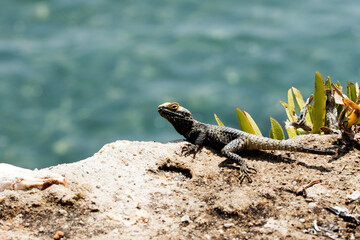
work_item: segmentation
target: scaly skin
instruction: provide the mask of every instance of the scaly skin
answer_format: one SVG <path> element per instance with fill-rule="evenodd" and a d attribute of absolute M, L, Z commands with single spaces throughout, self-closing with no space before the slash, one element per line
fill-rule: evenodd
<path fill-rule="evenodd" d="M 329 149 L 322 150 L 298 145 L 284 140 L 276 140 L 247 133 L 240 130 L 228 127 L 206 124 L 195 120 L 189 110 L 181 106 L 177 103 L 165 103 L 158 106 L 158 113 L 172 124 L 179 134 L 183 135 L 191 144 L 183 148 L 183 152 L 187 155 L 193 153 L 195 158 L 196 153 L 204 146 L 208 146 L 221 151 L 222 155 L 233 161 L 240 166 L 240 181 L 242 182 L 246 178 L 250 183 L 252 180 L 249 174 L 252 173 L 256 173 L 256 170 L 248 165 L 237 153 L 243 150 L 281 150 L 310 153 L 324 155 L 334 155 L 336 151 Z"/>

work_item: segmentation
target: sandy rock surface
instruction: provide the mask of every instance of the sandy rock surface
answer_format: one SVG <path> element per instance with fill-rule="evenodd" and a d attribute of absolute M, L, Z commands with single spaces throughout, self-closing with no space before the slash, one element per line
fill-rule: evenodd
<path fill-rule="evenodd" d="M 341 147 L 341 154 L 337 157 L 275 151 L 260 152 L 256 151 L 241 154 L 248 163 L 259 171 L 253 177 L 253 183 L 239 182 L 237 168 L 221 167 L 226 159 L 217 155 L 215 151 L 205 148 L 193 158 L 181 156 L 180 152 L 186 142 L 182 141 L 170 143 L 117 141 L 106 145 L 92 157 L 78 162 L 56 166 L 48 169 L 65 177 L 67 186 L 54 185 L 42 191 L 37 189 L 26 191 L 5 191 L 0 194 L 0 239 L 247 239 L 353 239 L 360 238 L 360 227 L 347 222 L 323 208 L 333 206 L 345 207 L 355 213 L 360 213 L 360 199 L 349 203 L 346 196 L 360 189 L 360 163 L 359 152 L 356 145 L 350 144 Z M 294 139 L 297 143 L 320 148 L 329 147 L 337 141 L 336 136 L 307 135 Z M 295 194 L 298 188 L 315 180 L 316 184 L 306 189 L 302 195 Z"/>

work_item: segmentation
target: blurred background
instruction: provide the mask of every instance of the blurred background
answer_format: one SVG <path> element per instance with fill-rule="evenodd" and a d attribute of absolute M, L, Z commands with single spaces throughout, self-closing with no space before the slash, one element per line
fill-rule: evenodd
<path fill-rule="evenodd" d="M 177 101 L 190 110 L 198 120 L 215 124 L 213 113 L 217 114 L 225 125 L 239 128 L 235 111 L 235 106 L 250 113 L 258 124 L 264 135 L 268 136 L 271 116 L 282 122 L 287 118 L 279 100 L 286 101 L 287 90 L 292 86 L 298 87 L 306 99 L 313 92 L 314 75 L 317 70 L 325 77 L 329 74 L 333 81 L 339 80 L 343 85 L 348 81 L 357 82 L 360 76 L 360 6 L 358 1 L 313 0 L 297 1 L 266 0 L 260 1 L 231 0 L 225 1 L 155 0 L 151 1 L 79 0 L 45 1 L 1 0 L 0 14 L 0 161 L 30 168 L 40 168 L 63 163 L 77 161 L 91 156 L 107 143 L 121 139 L 165 142 L 181 138 L 166 120 L 162 119 L 157 112 L 157 105 L 167 101 Z"/>

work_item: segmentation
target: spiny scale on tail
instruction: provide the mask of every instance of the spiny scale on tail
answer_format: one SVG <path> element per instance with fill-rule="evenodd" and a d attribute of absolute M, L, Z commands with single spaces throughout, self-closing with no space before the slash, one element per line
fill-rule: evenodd
<path fill-rule="evenodd" d="M 327 149 L 323 150 L 315 148 L 311 148 L 293 143 L 288 141 L 289 140 L 277 140 L 263 137 L 251 134 L 249 134 L 247 140 L 247 144 L 246 149 L 251 150 L 280 150 L 296 152 L 300 152 L 316 154 L 321 155 L 333 155 L 337 152 L 331 149 Z"/>

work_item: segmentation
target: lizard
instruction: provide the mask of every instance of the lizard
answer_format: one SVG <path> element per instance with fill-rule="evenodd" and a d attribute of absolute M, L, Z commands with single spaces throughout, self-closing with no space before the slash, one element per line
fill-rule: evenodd
<path fill-rule="evenodd" d="M 161 116 L 169 121 L 178 133 L 184 136 L 189 143 L 181 149 L 185 156 L 193 154 L 193 158 L 204 146 L 210 147 L 216 150 L 220 150 L 220 155 L 223 156 L 232 161 L 239 166 L 240 174 L 239 180 L 241 184 L 246 178 L 249 183 L 253 182 L 250 174 L 256 174 L 257 172 L 255 168 L 249 166 L 246 162 L 238 153 L 244 150 L 280 150 L 296 152 L 302 152 L 323 155 L 333 155 L 337 153 L 332 149 L 326 149 L 322 150 L 317 148 L 312 148 L 295 144 L 286 140 L 277 140 L 252 134 L 236 129 L 229 127 L 208 124 L 195 120 L 189 110 L 181 106 L 175 102 L 171 103 L 167 102 L 158 106 L 158 111 Z"/>

